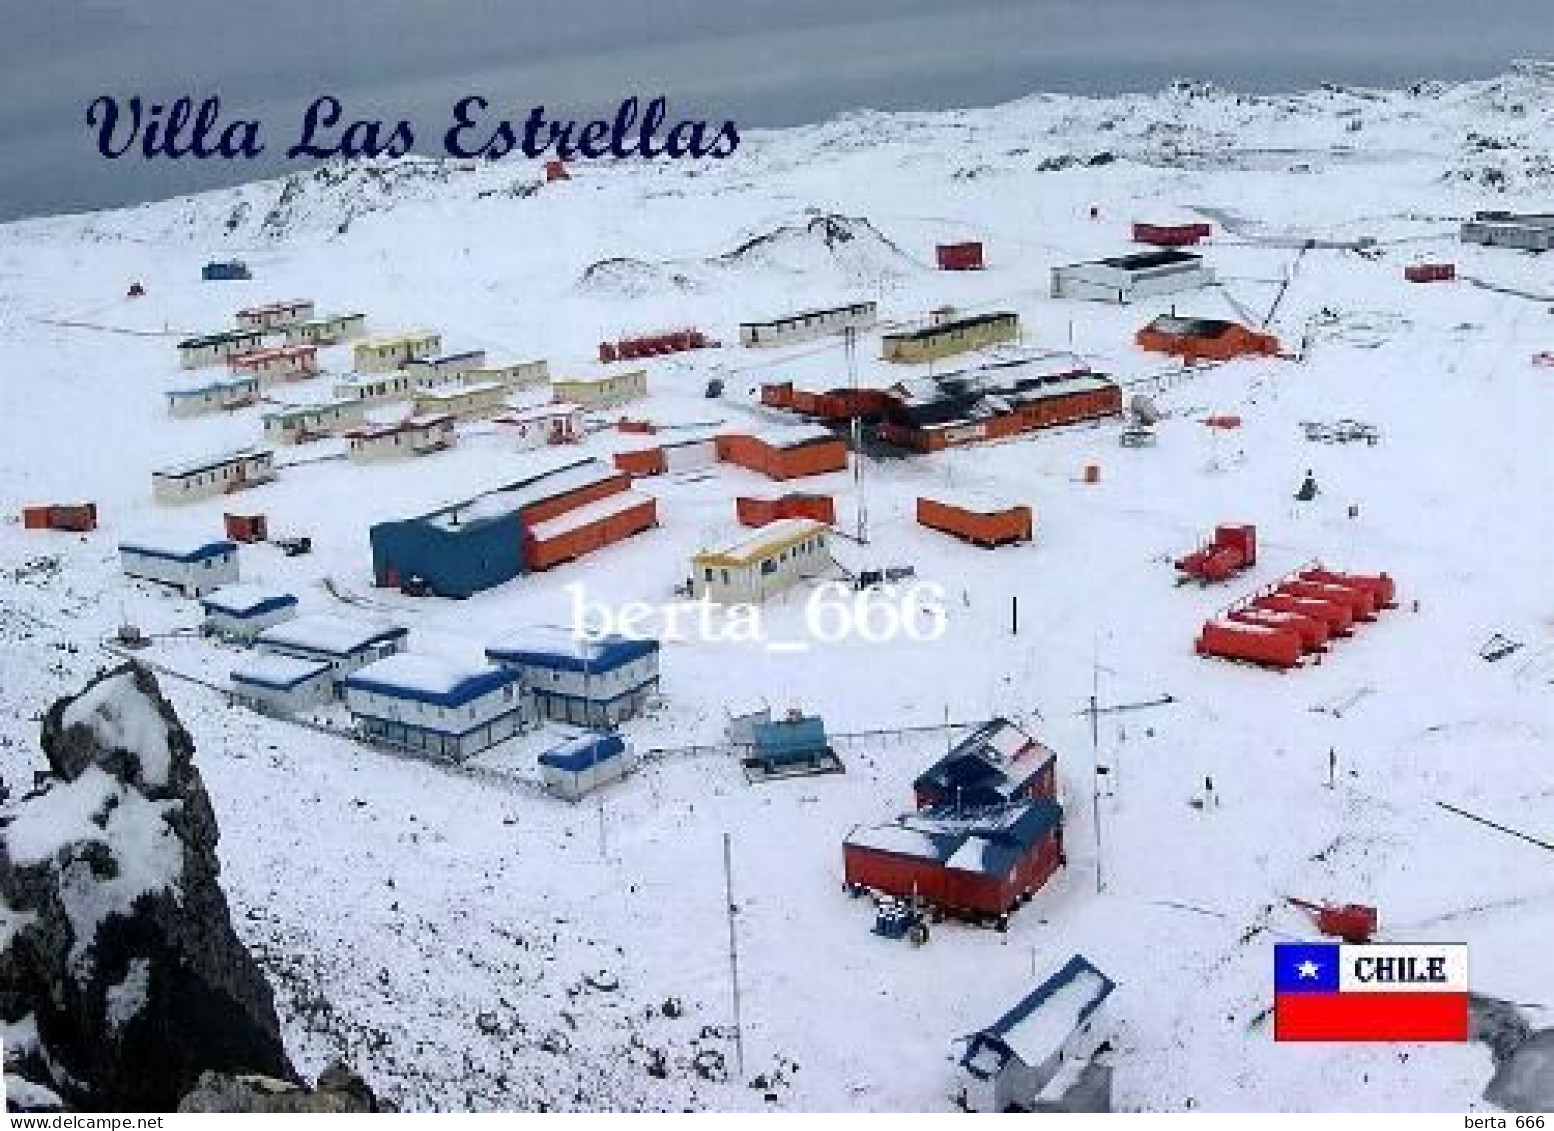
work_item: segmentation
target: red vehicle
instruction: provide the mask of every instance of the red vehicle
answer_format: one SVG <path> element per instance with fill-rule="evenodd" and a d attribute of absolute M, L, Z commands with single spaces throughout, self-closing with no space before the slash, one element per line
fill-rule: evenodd
<path fill-rule="evenodd" d="M 1224 581 L 1233 574 L 1252 567 L 1256 562 L 1256 527 L 1248 524 L 1217 526 L 1213 539 L 1175 562 L 1175 568 L 1183 574 L 1178 583 L 1196 580 L 1205 585 Z"/>

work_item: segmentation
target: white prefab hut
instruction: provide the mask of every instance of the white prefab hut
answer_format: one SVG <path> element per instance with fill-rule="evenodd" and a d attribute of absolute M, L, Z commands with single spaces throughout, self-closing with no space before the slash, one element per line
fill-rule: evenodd
<path fill-rule="evenodd" d="M 166 395 L 169 413 L 176 417 L 185 417 L 242 407 L 256 403 L 259 395 L 259 380 L 248 375 L 218 378 L 201 385 L 169 390 Z"/>
<path fill-rule="evenodd" d="M 581 406 L 569 403 L 552 403 L 506 412 L 494 418 L 494 422 L 502 427 L 515 441 L 515 446 L 524 449 L 574 442 L 581 438 L 583 430 L 583 410 Z"/>
<path fill-rule="evenodd" d="M 356 400 L 365 404 L 391 400 L 409 399 L 413 395 L 414 385 L 410 375 L 400 371 L 379 374 L 353 374 L 336 382 L 333 391 L 335 398 L 343 400 Z"/>
<path fill-rule="evenodd" d="M 405 749 L 461 760 L 521 732 L 527 720 L 517 674 L 492 664 L 464 665 L 439 657 L 401 653 L 363 667 L 344 678 L 345 700 L 362 734 L 372 740 Z"/>
<path fill-rule="evenodd" d="M 353 369 L 363 373 L 389 372 L 400 369 L 409 362 L 434 355 L 441 349 L 441 335 L 432 331 L 412 331 L 402 334 L 364 339 L 356 342 L 353 348 Z"/>
<path fill-rule="evenodd" d="M 236 319 L 237 326 L 242 329 L 255 330 L 276 329 L 313 318 L 314 312 L 314 302 L 307 299 L 294 299 L 271 302 L 237 310 Z"/>
<path fill-rule="evenodd" d="M 564 742 L 540 755 L 538 759 L 542 779 L 548 791 L 567 800 L 576 801 L 595 790 L 628 774 L 639 762 L 634 750 L 620 735 L 585 733 Z"/>
<path fill-rule="evenodd" d="M 400 652 L 408 634 L 406 629 L 383 621 L 359 619 L 333 614 L 306 614 L 287 620 L 262 631 L 254 640 L 260 651 L 329 664 L 337 686 L 349 674 L 366 665 Z"/>
<path fill-rule="evenodd" d="M 486 356 L 485 350 L 473 350 L 452 354 L 447 354 L 416 359 L 407 362 L 403 368 L 410 374 L 417 389 L 429 389 L 460 382 L 465 374 L 485 364 Z"/>
<path fill-rule="evenodd" d="M 355 462 L 368 462 L 414 455 L 423 455 L 449 448 L 456 442 L 455 419 L 449 414 L 414 415 L 397 422 L 367 425 L 345 432 L 348 459 Z"/>
<path fill-rule="evenodd" d="M 232 330 L 194 337 L 179 342 L 177 347 L 181 368 L 197 368 L 225 362 L 236 356 L 262 349 L 264 336 L 262 332 L 246 330 Z"/>
<path fill-rule="evenodd" d="M 203 596 L 200 601 L 204 616 L 203 627 L 208 632 L 234 640 L 250 641 L 264 630 L 296 615 L 298 604 L 297 598 L 292 594 L 252 584 L 234 584 L 223 586 Z"/>
<path fill-rule="evenodd" d="M 1517 214 L 1504 211 L 1477 212 L 1475 218 L 1461 224 L 1460 237 L 1462 242 L 1536 252 L 1554 250 L 1554 213 L 1533 213 Z"/>
<path fill-rule="evenodd" d="M 615 636 L 599 639 L 581 639 L 563 630 L 537 630 L 518 639 L 504 641 L 485 650 L 487 658 L 519 674 L 540 716 L 586 727 L 611 728 L 636 715 L 659 693 L 659 641 Z"/>
<path fill-rule="evenodd" d="M 966 1037 L 967 1047 L 959 1062 L 964 1107 L 974 1112 L 1001 1113 L 1011 1110 L 1034 1111 L 1044 1102 L 1055 1100 L 1093 1058 L 1099 1046 L 1108 1038 L 1110 1020 L 1107 1005 L 1116 984 L 1082 956 L 1077 955 L 985 1030 Z"/>
<path fill-rule="evenodd" d="M 365 403 L 358 400 L 339 399 L 327 402 L 284 406 L 261 415 L 265 440 L 285 444 L 303 443 L 335 434 L 360 424 L 365 419 Z"/>
<path fill-rule="evenodd" d="M 724 548 L 700 552 L 693 558 L 692 593 L 697 598 L 725 604 L 758 604 L 808 578 L 816 577 L 831 567 L 830 526 L 810 518 L 787 518 L 767 524 L 754 533 Z"/>
<path fill-rule="evenodd" d="M 287 345 L 309 344 L 319 346 L 329 345 L 360 338 L 365 334 L 366 324 L 365 315 L 360 313 L 347 313 L 300 321 L 284 327 L 284 339 Z"/>
<path fill-rule="evenodd" d="M 463 374 L 464 383 L 498 382 L 513 390 L 545 384 L 549 381 L 549 369 L 547 360 L 538 360 L 490 366 L 481 365 L 468 370 Z"/>
<path fill-rule="evenodd" d="M 154 498 L 161 503 L 178 503 L 202 500 L 268 482 L 275 476 L 273 451 L 261 448 L 246 448 L 199 459 L 187 461 L 152 472 Z"/>
<path fill-rule="evenodd" d="M 1125 304 L 1152 297 L 1213 285 L 1214 275 L 1199 255 L 1177 250 L 1157 250 L 1055 267 L 1051 273 L 1051 297 Z"/>
<path fill-rule="evenodd" d="M 490 415 L 501 411 L 505 406 L 508 389 L 499 383 L 483 383 L 417 391 L 413 398 L 414 412 L 419 415 L 451 415 L 457 418 L 472 418 Z"/>
<path fill-rule="evenodd" d="M 551 382 L 552 400 L 561 403 L 572 403 L 589 408 L 605 407 L 625 403 L 647 395 L 647 376 L 645 368 L 601 373 L 595 375 L 556 379 Z"/>
<path fill-rule="evenodd" d="M 207 541 L 147 538 L 119 543 L 122 570 L 126 576 L 160 583 L 178 589 L 186 596 L 197 597 L 239 580 L 238 546 L 227 540 Z"/>
<path fill-rule="evenodd" d="M 740 338 L 743 345 L 749 347 L 779 346 L 807 341 L 842 332 L 849 328 L 860 329 L 872 326 L 877 320 L 877 304 L 871 300 L 834 307 L 810 309 L 766 320 L 740 323 Z"/>
<path fill-rule="evenodd" d="M 277 381 L 290 381 L 303 380 L 318 375 L 321 371 L 317 356 L 317 347 L 312 345 L 294 345 L 260 350 L 231 358 L 229 364 L 234 373 L 251 374 L 267 385 Z"/>
<path fill-rule="evenodd" d="M 333 670 L 330 663 L 265 652 L 254 652 L 230 672 L 229 679 L 234 697 L 243 704 L 261 712 L 284 716 L 318 707 L 333 700 L 335 696 Z"/>

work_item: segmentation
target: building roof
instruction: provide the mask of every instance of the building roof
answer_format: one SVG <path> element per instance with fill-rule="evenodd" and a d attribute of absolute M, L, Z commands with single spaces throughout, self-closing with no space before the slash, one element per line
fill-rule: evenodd
<path fill-rule="evenodd" d="M 262 413 L 261 420 L 265 423 L 275 420 L 287 420 L 317 416 L 341 410 L 349 410 L 361 407 L 361 401 L 353 399 L 339 399 L 321 402 L 287 405 Z"/>
<path fill-rule="evenodd" d="M 976 1034 L 966 1057 L 974 1055 L 976 1038 L 1002 1045 L 1030 1068 L 1042 1064 L 1102 1005 L 1116 987 L 1116 983 L 1082 956 L 1076 954 L 1062 967 L 990 1026 Z"/>
<path fill-rule="evenodd" d="M 379 439 L 407 432 L 422 431 L 453 424 L 455 418 L 449 413 L 425 413 L 412 415 L 397 421 L 386 423 L 372 423 L 343 432 L 343 436 L 348 439 Z"/>
<path fill-rule="evenodd" d="M 173 536 L 165 539 L 147 538 L 136 540 L 121 541 L 118 547 L 120 551 L 143 556 L 188 563 L 200 561 L 237 551 L 236 543 L 228 540 L 200 541 Z"/>
<path fill-rule="evenodd" d="M 303 307 L 311 307 L 313 303 L 312 299 L 291 299 L 287 300 L 278 300 L 241 308 L 236 312 L 240 316 L 273 313 Z"/>
<path fill-rule="evenodd" d="M 1030 504 L 1013 496 L 978 488 L 952 488 L 934 487 L 931 491 L 919 496 L 920 500 L 934 502 L 976 514 L 988 516 L 1000 514 L 1019 509 L 1030 509 Z"/>
<path fill-rule="evenodd" d="M 238 374 L 218 377 L 198 386 L 190 386 L 168 390 L 166 395 L 171 398 L 202 396 L 209 393 L 244 388 L 257 388 L 258 377 Z"/>
<path fill-rule="evenodd" d="M 639 367 L 634 369 L 564 377 L 552 378 L 552 386 L 579 385 L 598 385 L 622 378 L 641 376 L 645 381 L 647 374 L 644 368 Z"/>
<path fill-rule="evenodd" d="M 193 349 L 239 341 L 262 340 L 263 336 L 262 330 L 234 329 L 186 338 L 178 343 L 179 349 Z"/>
<path fill-rule="evenodd" d="M 907 856 L 957 870 L 999 877 L 1007 876 L 1019 860 L 1062 823 L 1062 807 L 1049 798 L 1023 799 L 966 812 L 949 805 L 898 817 L 894 822 L 855 830 L 846 837 L 845 845 Z"/>
<path fill-rule="evenodd" d="M 459 707 L 518 682 L 519 674 L 492 664 L 463 664 L 443 658 L 401 652 L 369 664 L 348 675 L 343 683 L 347 689 L 448 707 Z"/>
<path fill-rule="evenodd" d="M 307 343 L 300 343 L 273 347 L 246 353 L 232 359 L 233 366 L 253 366 L 272 359 L 316 354 L 318 346 Z"/>
<path fill-rule="evenodd" d="M 437 356 L 418 359 L 414 359 L 407 368 L 413 366 L 417 367 L 436 366 L 452 362 L 464 361 L 474 358 L 484 359 L 486 355 L 485 349 L 475 349 L 443 354 Z"/>
<path fill-rule="evenodd" d="M 297 598 L 292 594 L 252 584 L 236 584 L 221 587 L 201 598 L 200 603 L 207 613 L 216 612 L 239 618 L 257 617 L 282 608 L 297 606 Z"/>
<path fill-rule="evenodd" d="M 755 328 L 776 326 L 801 321 L 807 318 L 840 313 L 850 313 L 862 310 L 877 310 L 877 303 L 872 300 L 853 302 L 830 307 L 810 308 L 764 320 L 752 321 L 744 321 L 740 323 L 741 328 Z"/>
<path fill-rule="evenodd" d="M 654 501 L 654 497 L 642 492 L 628 489 L 616 492 L 605 497 L 569 510 L 555 517 L 529 526 L 527 533 L 537 541 L 545 541 Z"/>
<path fill-rule="evenodd" d="M 750 437 L 776 449 L 789 450 L 817 443 L 828 442 L 840 442 L 840 437 L 834 432 L 822 425 L 816 424 L 764 428 L 749 433 Z"/>
<path fill-rule="evenodd" d="M 324 326 L 347 321 L 365 319 L 365 314 L 358 312 L 334 314 L 310 318 L 293 324 L 293 328 L 300 327 L 311 327 Z"/>
<path fill-rule="evenodd" d="M 273 460 L 273 452 L 266 448 L 249 447 L 198 459 L 190 460 L 170 465 L 153 471 L 155 477 L 180 478 L 234 463 L 256 460 Z"/>
<path fill-rule="evenodd" d="M 335 657 L 349 656 L 380 643 L 405 637 L 407 629 L 383 621 L 358 619 L 332 614 L 306 614 L 265 629 L 256 640 L 260 646 L 295 650 L 317 655 Z"/>
<path fill-rule="evenodd" d="M 1017 313 L 1010 311 L 998 311 L 953 319 L 908 330 L 890 332 L 883 335 L 884 341 L 919 341 L 928 340 L 941 335 L 1009 320 L 1017 320 Z"/>
<path fill-rule="evenodd" d="M 613 734 L 601 734 L 585 732 L 542 753 L 538 759 L 540 765 L 568 772 L 580 772 L 610 759 L 624 755 L 628 748 L 620 736 Z"/>
<path fill-rule="evenodd" d="M 720 549 L 703 551 L 694 556 L 693 561 L 698 565 L 744 567 L 772 556 L 817 534 L 828 535 L 830 528 L 827 524 L 809 518 L 795 517 L 776 520 L 761 527 L 756 531 Z"/>
<path fill-rule="evenodd" d="M 328 662 L 263 652 L 251 652 L 243 661 L 241 666 L 230 671 L 230 681 L 236 685 L 251 685 L 273 690 L 287 691 L 331 670 Z"/>
<path fill-rule="evenodd" d="M 596 639 L 579 637 L 562 628 L 536 628 L 514 639 L 490 646 L 485 651 L 487 657 L 496 661 L 555 670 L 590 673 L 609 671 L 660 651 L 660 645 L 656 639 L 636 639 L 617 635 Z"/>
<path fill-rule="evenodd" d="M 1157 317 L 1149 324 L 1148 329 L 1170 336 L 1204 338 L 1217 338 L 1236 328 L 1238 324 L 1225 320 L 1162 315 Z"/>
<path fill-rule="evenodd" d="M 478 382 L 470 384 L 429 390 L 418 391 L 415 397 L 416 401 L 441 402 L 455 402 L 495 391 L 505 394 L 506 386 L 499 382 Z"/>
<path fill-rule="evenodd" d="M 1075 394 L 1116 388 L 1116 382 L 1104 374 L 1094 373 L 1073 355 L 1056 354 L 1010 361 L 950 373 L 940 377 L 900 385 L 900 403 L 885 414 L 892 423 L 920 429 L 960 426 L 1006 414 L 1024 405 Z"/>
<path fill-rule="evenodd" d="M 1164 267 L 1179 267 L 1185 270 L 1202 266 L 1202 256 L 1174 249 L 1131 253 L 1120 256 L 1105 258 L 1095 262 L 1127 272 L 1140 272 L 1151 271 Z M 1084 266 L 1087 264 L 1076 264 L 1072 266 Z"/>
<path fill-rule="evenodd" d="M 436 331 L 417 329 L 393 334 L 382 335 L 361 339 L 352 344 L 354 349 L 377 349 L 427 341 L 433 339 L 440 340 L 440 334 Z"/>
<path fill-rule="evenodd" d="M 931 793 L 960 805 L 982 806 L 1008 800 L 1056 758 L 1055 752 L 1006 719 L 999 717 L 982 724 L 967 735 L 914 781 L 914 790 Z"/>
<path fill-rule="evenodd" d="M 493 418 L 493 422 L 499 424 L 520 424 L 549 419 L 559 416 L 569 416 L 583 411 L 582 406 L 569 402 L 552 402 L 513 410 Z"/>

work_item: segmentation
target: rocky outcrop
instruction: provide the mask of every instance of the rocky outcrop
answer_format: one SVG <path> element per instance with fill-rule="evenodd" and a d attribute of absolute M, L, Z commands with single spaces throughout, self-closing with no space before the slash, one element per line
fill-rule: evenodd
<path fill-rule="evenodd" d="M 323 1072 L 312 1089 L 288 1081 L 262 1076 L 208 1072 L 201 1076 L 195 1088 L 180 1104 L 178 1110 L 187 1113 L 370 1113 L 394 1111 L 393 1106 L 379 1099 L 362 1079 L 344 1065 L 336 1064 Z"/>
<path fill-rule="evenodd" d="M 257 1073 L 287 1081 L 296 1078 L 281 1039 L 270 986 L 235 933 L 218 879 L 217 823 L 194 757 L 194 744 L 149 671 L 131 663 L 99 675 L 78 695 L 55 702 L 43 721 L 41 742 L 51 770 L 38 787 L 0 810 L 0 1020 L 5 1023 L 7 1081 L 13 1106 L 83 1110 L 169 1111 L 207 1071 Z"/>
<path fill-rule="evenodd" d="M 1470 995 L 1470 1038 L 1487 1045 L 1496 1068 L 1483 1097 L 1503 1110 L 1514 1112 L 1544 1112 L 1554 1107 L 1554 1029 L 1534 1030 L 1515 1004 L 1483 995 Z"/>

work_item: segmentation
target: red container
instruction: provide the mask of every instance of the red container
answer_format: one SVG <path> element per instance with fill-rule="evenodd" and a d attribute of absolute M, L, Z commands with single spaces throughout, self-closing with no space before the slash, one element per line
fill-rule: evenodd
<path fill-rule="evenodd" d="M 1323 905 L 1317 912 L 1317 928 L 1323 935 L 1340 938 L 1349 943 L 1360 943 L 1369 942 L 1378 929 L 1379 916 L 1376 908 L 1368 905 L 1347 904 L 1343 905 Z"/>
<path fill-rule="evenodd" d="M 1257 558 L 1257 543 L 1256 526 L 1249 524 L 1221 524 L 1215 528 L 1215 546 L 1233 548 L 1238 550 L 1245 565 L 1255 565 Z"/>
<path fill-rule="evenodd" d="M 1394 579 L 1384 573 L 1377 575 L 1348 574 L 1319 568 L 1304 571 L 1299 575 L 1305 580 L 1362 588 L 1371 592 L 1376 609 L 1393 608 L 1396 603 Z"/>
<path fill-rule="evenodd" d="M 1298 612 L 1317 617 L 1327 624 L 1331 636 L 1351 636 L 1354 619 L 1352 611 L 1348 604 L 1313 598 L 1290 590 L 1282 585 L 1266 598 L 1259 598 L 1254 604 Z M 1294 602 L 1294 606 L 1273 604 L 1270 598 L 1277 598 L 1287 602 Z"/>
<path fill-rule="evenodd" d="M 836 519 L 833 499 L 828 494 L 793 494 L 774 499 L 747 497 L 736 497 L 736 517 L 742 526 L 759 527 L 785 518 L 807 518 L 834 526 Z"/>
<path fill-rule="evenodd" d="M 1432 263 L 1430 264 L 1416 264 L 1405 267 L 1404 274 L 1406 280 L 1415 283 L 1423 283 L 1453 280 L 1456 276 L 1455 264 L 1445 263 Z"/>
<path fill-rule="evenodd" d="M 1158 225 L 1139 222 L 1134 222 L 1132 238 L 1135 242 L 1164 247 L 1178 247 L 1194 245 L 1212 234 L 1212 226 L 1206 223 L 1197 223 L 1174 225 Z"/>
<path fill-rule="evenodd" d="M 1278 669 L 1288 669 L 1300 666 L 1303 649 L 1301 638 L 1295 631 L 1228 620 L 1212 620 L 1205 623 L 1195 646 L 1198 654 L 1246 662 Z"/>
<path fill-rule="evenodd" d="M 939 269 L 950 271 L 979 270 L 984 269 L 983 248 L 980 242 L 971 241 L 951 244 L 941 244 L 936 246 L 936 261 Z"/>
<path fill-rule="evenodd" d="M 947 533 L 977 545 L 991 547 L 1030 541 L 1033 535 L 1034 520 L 1031 508 L 1025 505 L 1017 505 L 996 509 L 974 509 L 925 497 L 918 497 L 915 516 L 920 525 Z"/>
<path fill-rule="evenodd" d="M 1286 580 L 1280 587 L 1289 592 L 1319 600 L 1332 601 L 1348 606 L 1355 621 L 1371 621 L 1375 619 L 1374 599 L 1369 592 L 1360 588 L 1297 579 Z"/>
<path fill-rule="evenodd" d="M 267 540 L 267 521 L 265 515 L 242 515 L 229 513 L 224 515 L 224 529 L 226 537 L 233 541 L 245 543 L 255 543 Z"/>
<path fill-rule="evenodd" d="M 658 447 L 638 450 L 618 452 L 613 457 L 614 467 L 636 478 L 663 474 L 667 469 L 663 451 Z"/>
<path fill-rule="evenodd" d="M 1228 619 L 1243 623 L 1256 624 L 1293 631 L 1300 637 L 1303 649 L 1307 652 L 1323 651 L 1329 636 L 1327 628 L 1323 622 L 1297 613 L 1273 610 L 1251 605 L 1232 610 L 1227 614 Z"/>

